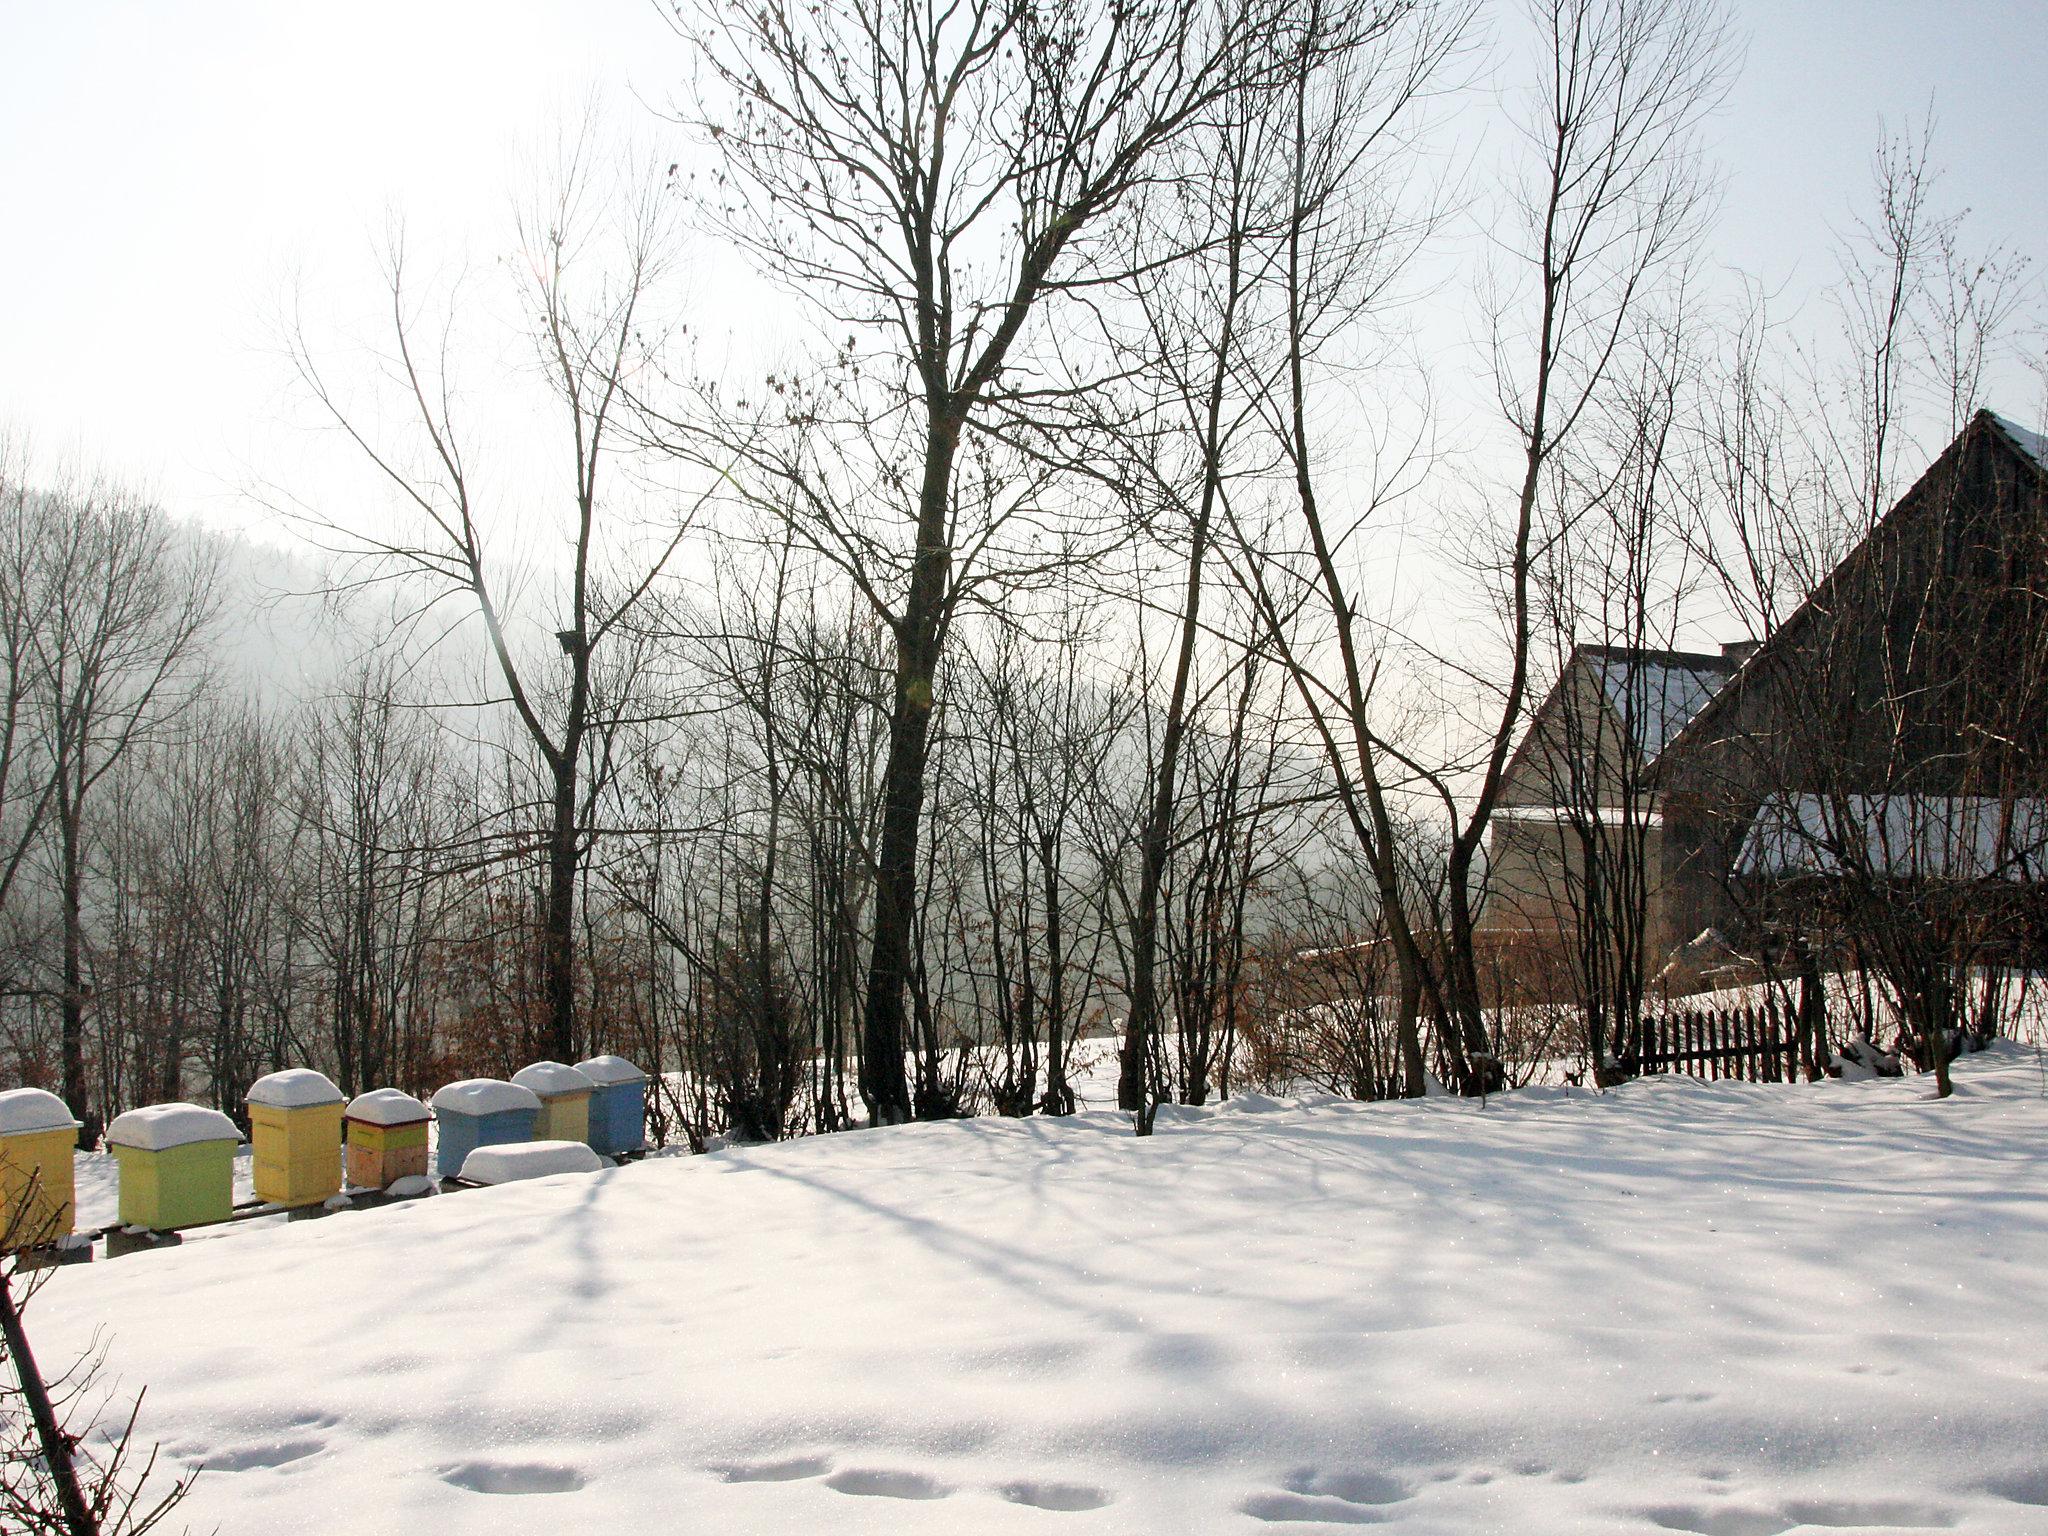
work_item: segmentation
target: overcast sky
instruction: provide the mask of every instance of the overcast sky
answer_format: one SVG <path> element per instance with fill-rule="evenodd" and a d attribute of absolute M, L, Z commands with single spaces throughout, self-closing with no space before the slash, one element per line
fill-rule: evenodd
<path fill-rule="evenodd" d="M 457 239 L 487 244 L 501 230 L 519 139 L 596 87 L 613 99 L 615 117 L 643 126 L 633 94 L 658 100 L 683 76 L 686 58 L 647 0 L 359 0 L 344 6 L 275 0 L 0 1 L 0 181 L 8 217 L 0 249 L 0 424 L 30 432 L 45 451 L 79 448 L 153 487 L 172 509 L 243 526 L 256 517 L 237 489 L 254 474 L 288 476 L 302 449 L 269 330 L 292 271 L 339 311 L 374 312 L 370 243 L 390 207 Z M 1747 64 L 1714 134 L 1729 185 L 1711 252 L 1796 297 L 1830 273 L 1829 243 L 1864 188 L 1881 117 L 1898 124 L 1934 108 L 1946 204 L 1971 207 L 1973 231 L 2048 257 L 2048 34 L 2039 2 L 1934 3 L 1930 0 L 1748 0 L 1737 8 Z M 2039 394 L 1998 404 L 2037 419 Z"/>

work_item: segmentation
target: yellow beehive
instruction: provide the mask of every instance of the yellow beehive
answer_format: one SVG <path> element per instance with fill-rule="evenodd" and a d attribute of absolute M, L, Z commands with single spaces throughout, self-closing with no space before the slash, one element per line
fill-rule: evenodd
<path fill-rule="evenodd" d="M 542 1061 L 529 1066 L 514 1074 L 512 1082 L 531 1091 L 540 1101 L 541 1109 L 536 1121 L 533 1140 L 587 1142 L 590 1099 L 596 1085 L 576 1068 L 554 1061 Z"/>
<path fill-rule="evenodd" d="M 384 1190 L 401 1178 L 427 1176 L 430 1110 L 421 1101 L 395 1088 L 383 1088 L 364 1093 L 349 1103 L 345 1113 L 347 1136 L 347 1181 L 352 1187 Z"/>
<path fill-rule="evenodd" d="M 252 1084 L 247 1097 L 252 1135 L 254 1189 L 258 1200 L 292 1206 L 321 1203 L 339 1193 L 341 1186 L 341 1124 L 344 1095 L 324 1074 L 298 1067 L 273 1073 Z"/>
<path fill-rule="evenodd" d="M 39 1089 L 25 1088 L 0 1093 L 0 1251 L 52 1244 L 71 1234 L 75 1217 L 73 1163 L 78 1122 L 58 1096 Z"/>

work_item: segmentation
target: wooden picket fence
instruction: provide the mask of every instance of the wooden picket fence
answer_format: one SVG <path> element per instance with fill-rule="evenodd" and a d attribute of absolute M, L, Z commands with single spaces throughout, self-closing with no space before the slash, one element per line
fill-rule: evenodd
<path fill-rule="evenodd" d="M 1617 1056 L 1627 1074 L 1678 1073 L 1707 1079 L 1773 1083 L 1808 1080 L 1812 1066 L 1811 1051 L 1823 1064 L 1838 1046 L 1828 1020 L 1823 1022 L 1818 1039 L 1802 1044 L 1797 1018 L 1771 1000 L 1763 1004 L 1721 1009 L 1682 1009 L 1644 1015 Z"/>

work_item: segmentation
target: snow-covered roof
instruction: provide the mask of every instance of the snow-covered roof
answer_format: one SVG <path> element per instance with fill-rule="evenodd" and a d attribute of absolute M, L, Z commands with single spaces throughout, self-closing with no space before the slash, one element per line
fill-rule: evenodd
<path fill-rule="evenodd" d="M 0 1135 L 11 1135 L 78 1128 L 79 1123 L 62 1099 L 50 1092 L 34 1088 L 20 1088 L 0 1092 Z"/>
<path fill-rule="evenodd" d="M 580 1061 L 575 1068 L 599 1087 L 645 1081 L 647 1074 L 624 1057 L 606 1054 Z"/>
<path fill-rule="evenodd" d="M 556 1061 L 549 1060 L 531 1064 L 515 1073 L 511 1081 L 543 1098 L 559 1097 L 570 1094 L 591 1092 L 596 1084 L 578 1069 Z"/>
<path fill-rule="evenodd" d="M 2048 882 L 2048 800 L 1906 794 L 1838 797 L 1780 794 L 1765 801 L 1753 818 L 1736 861 L 1736 872 L 1747 875 L 1842 874 L 1847 870 L 1907 879 Z"/>
<path fill-rule="evenodd" d="M 222 1112 L 181 1102 L 148 1106 L 128 1111 L 115 1118 L 105 1133 L 109 1144 L 156 1151 L 202 1142 L 239 1141 L 241 1135 L 233 1121 Z"/>
<path fill-rule="evenodd" d="M 1690 720 L 1701 711 L 1732 675 L 1735 666 L 1728 658 L 1678 653 L 1620 653 L 1599 657 L 1593 663 L 1608 705 L 1633 737 L 1646 762 L 1654 761 Z"/>
<path fill-rule="evenodd" d="M 291 1109 L 339 1103 L 346 1097 L 332 1081 L 317 1071 L 306 1068 L 291 1068 L 272 1073 L 259 1079 L 249 1087 L 246 1103 L 274 1108 Z"/>
<path fill-rule="evenodd" d="M 480 1147 L 467 1154 L 459 1176 L 468 1181 L 486 1184 L 500 1184 L 563 1174 L 599 1172 L 605 1163 L 586 1143 L 570 1141 L 537 1141 Z"/>
<path fill-rule="evenodd" d="M 1589 824 L 1623 827 L 1661 827 L 1663 820 L 1662 811 L 1610 806 L 1511 805 L 1497 807 L 1492 814 L 1494 819 L 1506 822 L 1523 822 L 1546 825 Z"/>
<path fill-rule="evenodd" d="M 425 1104 L 415 1097 L 395 1088 L 386 1087 L 368 1091 L 349 1101 L 344 1114 L 349 1118 L 372 1125 L 385 1126 L 412 1124 L 429 1119 L 430 1112 Z"/>
<path fill-rule="evenodd" d="M 2004 417 L 1991 413 L 1994 421 L 2018 447 L 2044 469 L 2048 471 L 2048 436 L 2022 427 Z"/>
<path fill-rule="evenodd" d="M 525 1087 L 498 1079 L 479 1078 L 462 1081 L 445 1086 L 434 1094 L 431 1103 L 436 1112 L 478 1116 L 514 1110 L 539 1111 L 540 1102 L 537 1096 Z"/>

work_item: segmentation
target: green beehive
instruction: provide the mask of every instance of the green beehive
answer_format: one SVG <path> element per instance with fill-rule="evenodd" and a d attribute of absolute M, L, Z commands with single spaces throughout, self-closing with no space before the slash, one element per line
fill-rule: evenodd
<path fill-rule="evenodd" d="M 239 1133 L 232 1120 L 222 1113 L 185 1102 L 139 1108 L 116 1117 L 105 1136 L 119 1167 L 119 1218 L 124 1225 L 163 1231 L 227 1221 L 233 1210 L 233 1168 Z"/>

